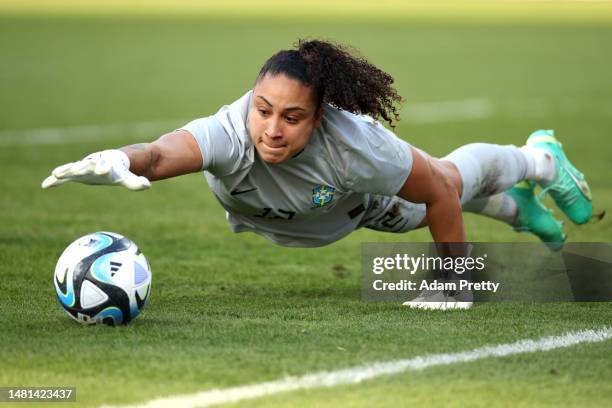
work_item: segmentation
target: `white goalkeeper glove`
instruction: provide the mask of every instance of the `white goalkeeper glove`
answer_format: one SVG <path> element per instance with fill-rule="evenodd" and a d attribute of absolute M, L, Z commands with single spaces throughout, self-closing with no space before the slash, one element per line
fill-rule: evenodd
<path fill-rule="evenodd" d="M 70 181 L 93 185 L 120 185 L 135 191 L 150 188 L 150 181 L 146 178 L 135 174 L 129 171 L 130 161 L 128 157 L 123 151 L 117 150 L 106 150 L 99 152 L 90 154 L 82 160 L 72 163 L 65 164 L 54 169 L 51 176 L 47 177 L 42 183 L 42 188 L 44 189 L 60 185 L 66 182 Z"/>

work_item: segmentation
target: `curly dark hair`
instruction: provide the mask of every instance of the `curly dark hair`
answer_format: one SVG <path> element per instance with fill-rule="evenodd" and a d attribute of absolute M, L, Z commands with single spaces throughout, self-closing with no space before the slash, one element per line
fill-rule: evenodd
<path fill-rule="evenodd" d="M 300 39 L 293 50 L 281 50 L 266 61 L 259 74 L 257 81 L 261 80 L 267 74 L 273 75 L 283 74 L 313 88 L 317 104 L 328 103 L 340 109 L 354 113 L 370 115 L 375 119 L 383 119 L 394 129 L 395 122 L 399 120 L 399 108 L 395 105 L 400 103 L 404 100 L 392 86 L 394 80 L 392 76 L 373 65 L 353 51 L 342 45 L 320 40 L 306 40 Z"/>

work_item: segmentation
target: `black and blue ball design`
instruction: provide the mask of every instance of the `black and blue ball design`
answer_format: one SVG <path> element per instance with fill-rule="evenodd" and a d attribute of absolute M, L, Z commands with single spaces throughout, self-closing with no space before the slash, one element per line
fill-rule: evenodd
<path fill-rule="evenodd" d="M 59 302 L 70 317 L 82 324 L 99 324 L 116 325 L 129 323 L 141 312 L 150 297 L 152 276 L 149 264 L 135 243 L 121 235 L 109 232 L 96 232 L 77 239 L 64 250 L 57 263 L 54 276 L 54 284 Z"/>

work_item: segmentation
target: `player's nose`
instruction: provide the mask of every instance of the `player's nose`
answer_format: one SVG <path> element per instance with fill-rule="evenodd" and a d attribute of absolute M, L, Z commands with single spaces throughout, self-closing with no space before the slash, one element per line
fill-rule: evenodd
<path fill-rule="evenodd" d="M 280 126 L 280 121 L 275 119 L 270 119 L 267 123 L 266 130 L 265 128 L 264 134 L 271 139 L 278 139 L 282 137 L 282 130 Z"/>

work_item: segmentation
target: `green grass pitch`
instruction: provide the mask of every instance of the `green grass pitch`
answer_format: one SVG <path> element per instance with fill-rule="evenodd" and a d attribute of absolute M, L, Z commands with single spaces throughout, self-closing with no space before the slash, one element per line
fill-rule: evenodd
<path fill-rule="evenodd" d="M 78 407 L 142 402 L 162 396 L 255 383 L 322 370 L 333 370 L 371 362 L 472 349 L 480 346 L 611 325 L 610 303 L 483 303 L 466 312 L 444 313 L 407 310 L 398 305 L 360 302 L 360 243 L 430 240 L 426 230 L 400 235 L 358 231 L 342 241 L 321 249 L 284 249 L 252 234 L 231 235 L 222 211 L 199 174 L 157 183 L 147 192 L 133 193 L 116 188 L 69 185 L 43 192 L 39 184 L 54 167 L 94 151 L 152 139 L 195 118 L 211 114 L 247 91 L 265 59 L 280 48 L 287 48 L 299 37 L 322 37 L 348 43 L 395 77 L 397 88 L 407 101 L 396 133 L 409 142 L 437 156 L 463 144 L 478 141 L 520 145 L 534 128 L 555 128 L 573 162 L 588 175 L 597 209 L 612 209 L 610 124 L 612 120 L 612 19 L 600 12 L 592 21 L 584 18 L 589 10 L 548 19 L 540 7 L 534 16 L 526 12 L 505 19 L 501 8 L 494 18 L 426 15 L 339 19 L 312 16 L 232 17 L 231 10 L 209 16 L 98 16 L 13 12 L 0 15 L 0 386 L 77 386 Z M 242 402 L 240 406 L 274 407 L 469 406 L 607 406 L 612 396 L 612 341 L 548 352 L 477 361 L 383 377 L 357 385 L 295 392 Z M 149 305 L 137 320 L 124 328 L 82 327 L 65 317 L 55 297 L 51 275 L 60 252 L 75 238 L 100 229 L 124 234 L 137 242 L 153 267 L 153 292 Z M 535 238 L 493 221 L 470 215 L 465 217 L 470 241 L 535 242 Z M 410 109 L 424 103 L 475 100 L 480 108 L 475 115 L 418 121 Z M 579 228 L 566 222 L 570 242 L 612 242 L 611 217 Z M 24 130 L 98 125 L 93 131 L 66 130 L 66 140 L 34 136 Z M 154 122 L 143 128 L 128 124 Z"/>

